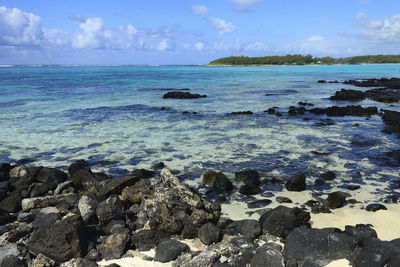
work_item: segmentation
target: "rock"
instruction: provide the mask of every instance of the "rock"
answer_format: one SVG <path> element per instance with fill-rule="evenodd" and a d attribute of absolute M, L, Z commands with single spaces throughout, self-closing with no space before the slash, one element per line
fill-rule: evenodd
<path fill-rule="evenodd" d="M 17 256 L 13 255 L 8 255 L 0 261 L 0 267 L 25 267 L 27 266 L 25 262 L 19 259 Z"/>
<path fill-rule="evenodd" d="M 400 92 L 398 91 L 389 90 L 383 89 L 373 89 L 365 92 L 366 96 L 367 97 L 374 100 L 374 101 L 386 103 L 391 103 L 398 102 L 400 99 Z"/>
<path fill-rule="evenodd" d="M 234 187 L 231 181 L 222 173 L 217 173 L 213 186 L 214 190 L 219 193 L 228 193 L 232 191 Z"/>
<path fill-rule="evenodd" d="M 9 223 L 15 220 L 14 216 L 12 216 L 7 212 L 0 208 L 0 225 L 4 225 Z"/>
<path fill-rule="evenodd" d="M 338 208 L 343 207 L 344 204 L 347 196 L 348 196 L 348 194 L 344 192 L 337 191 L 329 194 L 327 199 L 324 202 L 324 206 L 328 207 L 326 208 L 334 209 Z"/>
<path fill-rule="evenodd" d="M 80 216 L 73 215 L 55 223 L 47 228 L 39 228 L 32 233 L 29 240 L 25 243 L 31 253 L 35 255 L 43 254 L 50 258 L 58 263 L 64 262 L 69 260 L 72 258 L 77 258 L 85 255 L 87 251 L 87 243 L 88 237 L 86 236 L 87 232 Z"/>
<path fill-rule="evenodd" d="M 322 179 L 323 178 L 325 180 L 334 180 L 336 178 L 336 174 L 335 173 L 331 171 L 326 171 L 328 172 L 325 172 L 320 175 Z"/>
<path fill-rule="evenodd" d="M 189 246 L 181 242 L 174 240 L 170 239 L 161 243 L 156 247 L 154 260 L 160 262 L 164 263 L 169 262 L 174 260 L 182 253 L 186 251 L 190 250 Z"/>
<path fill-rule="evenodd" d="M 96 212 L 97 217 L 102 225 L 105 225 L 109 221 L 113 219 L 118 219 L 123 218 L 122 212 L 124 211 L 124 207 L 123 203 L 119 198 L 117 195 L 112 195 L 97 205 Z"/>
<path fill-rule="evenodd" d="M 305 182 L 306 176 L 302 173 L 294 175 L 286 182 L 285 186 L 288 191 L 302 191 L 306 190 L 306 184 Z"/>
<path fill-rule="evenodd" d="M 199 238 L 203 244 L 208 245 L 218 242 L 220 237 L 221 232 L 219 228 L 215 225 L 211 223 L 205 223 L 199 228 L 198 235 Z"/>
<path fill-rule="evenodd" d="M 354 252 L 350 259 L 352 266 L 363 267 L 368 267 L 383 266 L 392 267 L 400 265 L 400 246 L 396 242 L 382 241 L 376 238 L 370 238 L 362 242 L 362 249 L 356 250 Z"/>
<path fill-rule="evenodd" d="M 247 203 L 247 207 L 251 209 L 258 208 L 262 208 L 272 203 L 273 202 L 269 199 L 259 199 L 261 200 L 257 200 L 250 202 Z"/>
<path fill-rule="evenodd" d="M 346 116 L 370 116 L 378 114 L 378 112 L 377 107 L 368 107 L 364 108 L 360 106 L 355 106 L 347 105 L 349 106 L 342 107 L 334 106 L 323 109 L 319 108 L 315 108 L 308 110 L 310 112 L 317 115 L 321 115 L 325 114 L 328 116 L 337 116 L 341 117 Z"/>
<path fill-rule="evenodd" d="M 189 92 L 169 92 L 163 95 L 164 100 L 165 99 L 169 98 L 180 99 L 189 99 L 202 98 L 207 97 L 207 95 L 193 94 Z"/>
<path fill-rule="evenodd" d="M 0 163 L 0 182 L 5 181 L 7 181 L 9 178 L 9 172 L 12 168 L 10 164 L 6 163 Z"/>
<path fill-rule="evenodd" d="M 33 186 L 32 190 L 30 192 L 30 198 L 37 197 L 45 196 L 51 189 L 48 184 L 39 183 L 35 183 L 31 186 Z"/>
<path fill-rule="evenodd" d="M 214 183 L 215 180 L 217 176 L 217 172 L 210 170 L 206 172 L 203 175 L 203 183 L 206 184 L 210 184 Z"/>
<path fill-rule="evenodd" d="M 17 219 L 20 222 L 30 223 L 31 222 L 36 218 L 36 215 L 31 213 L 26 213 L 22 212 L 18 214 Z"/>
<path fill-rule="evenodd" d="M 357 237 L 348 235 L 336 228 L 310 229 L 303 226 L 293 230 L 287 235 L 284 250 L 284 257 L 288 266 L 300 266 L 303 262 L 308 261 L 324 266 L 331 261 L 348 257 L 354 250 L 359 242 Z"/>
<path fill-rule="evenodd" d="M 99 192 L 99 197 L 104 198 L 108 197 L 112 194 L 119 194 L 124 188 L 128 186 L 132 186 L 143 177 L 140 176 L 136 173 L 132 173 L 127 175 L 116 178 L 109 181 L 105 184 L 103 189 Z"/>
<path fill-rule="evenodd" d="M 243 170 L 245 171 L 236 172 L 235 175 L 236 178 L 241 181 L 246 185 L 253 187 L 258 187 L 260 184 L 258 171 L 254 170 Z"/>
<path fill-rule="evenodd" d="M 377 238 L 377 234 L 375 230 L 370 227 L 370 225 L 358 224 L 356 226 L 352 226 L 348 225 L 345 226 L 345 230 L 344 232 L 349 235 L 355 236 L 357 237 L 362 241 L 366 240 L 370 238 Z"/>
<path fill-rule="evenodd" d="M 248 196 L 251 195 L 255 195 L 261 192 L 261 189 L 258 187 L 254 187 L 244 184 L 246 185 L 241 186 L 239 190 L 240 193 Z"/>
<path fill-rule="evenodd" d="M 134 186 L 127 187 L 122 190 L 122 196 L 123 200 L 128 202 L 129 203 L 133 204 L 138 203 L 140 204 L 142 200 L 143 197 L 147 196 L 148 190 L 148 185 L 147 185 L 143 183 L 140 186 L 139 183 L 143 180 L 141 180 Z"/>
<path fill-rule="evenodd" d="M 82 194 L 97 194 L 102 190 L 102 186 L 101 182 L 105 179 L 101 179 L 104 177 L 98 176 L 94 173 L 88 168 L 83 168 L 85 169 L 78 170 L 74 172 L 70 178 L 75 189 L 76 189 Z"/>
<path fill-rule="evenodd" d="M 11 194 L 1 201 L 0 200 L 0 205 L 1 209 L 10 213 L 12 213 L 17 212 L 21 210 L 21 202 L 22 198 L 21 194 L 22 193 L 17 190 L 16 190 L 11 193 Z"/>
<path fill-rule="evenodd" d="M 88 195 L 84 195 L 80 197 L 78 204 L 78 208 L 79 210 L 84 223 L 88 223 L 95 222 L 96 220 L 96 213 L 97 201 L 92 197 Z"/>
<path fill-rule="evenodd" d="M 11 244 L 6 241 L 7 242 L 2 242 L 2 244 L 0 247 L 0 263 L 2 263 L 4 259 L 8 256 L 18 256 L 20 253 L 16 244 Z"/>
<path fill-rule="evenodd" d="M 56 266 L 56 262 L 53 260 L 49 258 L 42 254 L 39 254 L 33 261 L 31 267 L 54 267 Z"/>
<path fill-rule="evenodd" d="M 16 167 L 12 168 L 9 172 L 9 177 L 11 178 L 15 178 L 15 179 L 24 177 L 28 176 L 28 168 L 24 165 L 23 165 Z"/>
<path fill-rule="evenodd" d="M 326 83 L 326 80 L 318 80 L 318 83 Z"/>
<path fill-rule="evenodd" d="M 139 177 L 141 178 L 139 179 L 147 179 L 153 176 L 154 175 L 154 171 L 152 170 L 141 169 L 138 169 L 134 170 L 129 174 L 134 175 L 135 175 Z"/>
<path fill-rule="evenodd" d="M 375 212 L 379 210 L 387 210 L 387 209 L 384 205 L 380 204 L 369 204 L 366 208 L 366 210 L 371 212 Z"/>
<path fill-rule="evenodd" d="M 73 185 L 73 182 L 69 180 L 67 181 L 66 181 L 57 185 L 56 189 L 54 191 L 54 195 L 58 195 L 58 194 L 62 193 L 62 191 L 69 187 Z"/>
<path fill-rule="evenodd" d="M 108 235 L 114 234 L 122 231 L 125 230 L 126 224 L 125 225 L 125 220 L 111 220 L 108 224 L 103 227 L 103 231 Z"/>
<path fill-rule="evenodd" d="M 261 224 L 260 222 L 256 220 L 247 219 L 245 220 L 235 221 L 231 223 L 222 231 L 224 234 L 235 235 L 240 234 L 252 240 L 253 240 L 259 236 L 260 236 L 261 232 Z"/>
<path fill-rule="evenodd" d="M 98 246 L 98 250 L 101 254 L 104 259 L 108 260 L 121 258 L 121 257 L 126 251 L 127 246 L 130 239 L 129 230 L 125 229 L 121 231 L 111 235 L 107 237 L 103 243 Z"/>
<path fill-rule="evenodd" d="M 68 167 L 68 173 L 71 178 L 75 172 L 76 173 L 78 171 L 89 167 L 89 165 L 85 160 L 81 159 L 73 163 Z"/>
<path fill-rule="evenodd" d="M 260 222 L 262 226 L 262 232 L 271 234 L 280 237 L 285 238 L 288 233 L 293 229 L 297 227 L 302 225 L 307 224 L 310 219 L 310 214 L 296 207 L 294 208 L 290 208 L 283 206 L 279 206 L 275 208 L 264 213 L 260 218 Z"/>
<path fill-rule="evenodd" d="M 249 111 L 236 111 L 238 112 L 234 112 L 228 113 L 231 115 L 250 115 L 254 114 L 253 112 Z"/>
<path fill-rule="evenodd" d="M 102 259 L 101 254 L 97 251 L 99 250 L 93 249 L 92 250 L 88 252 L 89 253 L 85 256 L 85 260 L 92 261 L 100 261 Z"/>
<path fill-rule="evenodd" d="M 335 95 L 330 97 L 330 100 L 349 101 L 361 101 L 365 99 L 365 97 L 366 97 L 364 92 L 350 89 L 349 90 L 345 89 L 341 89 L 341 91 L 337 91 L 335 94 Z"/>
<path fill-rule="evenodd" d="M 173 266 L 182 266 L 201 267 L 210 267 L 215 265 L 213 265 L 221 255 L 216 252 L 217 251 L 210 250 L 206 250 L 201 252 L 193 257 L 192 256 L 188 254 L 184 254 L 177 258 L 176 262 Z M 190 256 L 188 257 L 182 257 L 184 256 Z"/>
<path fill-rule="evenodd" d="M 54 190 L 57 186 L 58 184 L 63 182 L 67 180 L 68 176 L 67 174 L 59 170 L 52 168 L 42 168 L 38 174 L 35 179 L 40 182 L 46 184 L 50 189 Z"/>
<path fill-rule="evenodd" d="M 159 244 L 161 240 L 169 236 L 167 233 L 161 231 L 153 230 L 141 230 L 138 232 L 133 234 L 131 238 L 132 243 L 134 248 L 137 250 L 142 251 L 146 251 L 151 249 L 155 247 Z"/>
<path fill-rule="evenodd" d="M 179 234 L 186 225 L 198 227 L 207 222 L 217 223 L 220 213 L 220 206 L 212 203 L 204 199 L 195 191 L 185 184 L 180 182 L 178 178 L 171 173 L 168 169 L 163 169 L 160 176 L 153 177 L 149 181 L 152 185 L 147 193 L 147 197 L 142 199 L 140 209 L 137 215 L 139 224 L 148 224 L 152 229 L 170 233 L 171 234 Z"/>
<path fill-rule="evenodd" d="M 73 259 L 72 259 L 67 262 L 62 263 L 60 266 L 61 267 L 97 267 L 99 266 L 96 262 L 90 261 L 80 258 L 75 258 Z M 107 267 L 120 267 L 120 265 L 114 264 L 110 264 L 112 265 L 107 265 Z"/>
<path fill-rule="evenodd" d="M 32 198 L 26 198 L 22 200 L 22 210 L 26 210 L 36 208 L 43 208 L 51 206 L 55 206 L 60 203 L 63 202 L 78 202 L 79 195 L 74 193 L 69 193 L 71 194 L 64 194 L 49 196 L 40 197 Z"/>
<path fill-rule="evenodd" d="M 383 122 L 387 125 L 388 129 L 385 131 L 389 131 L 387 132 L 391 133 L 393 132 L 400 133 L 400 112 L 387 110 L 384 110 L 384 113 L 382 117 Z"/>
<path fill-rule="evenodd" d="M 60 218 L 60 214 L 57 213 L 41 214 L 42 213 L 38 214 L 32 224 L 33 227 L 36 228 L 46 229 L 52 225 Z"/>
<path fill-rule="evenodd" d="M 270 109 L 263 111 L 266 112 L 269 114 L 274 114 L 275 113 L 275 109 L 271 108 L 268 108 Z"/>
<path fill-rule="evenodd" d="M 270 247 L 264 245 L 264 246 L 261 247 L 257 249 L 256 253 L 252 259 L 250 265 L 250 267 L 285 267 L 285 264 L 283 256 L 281 252 L 270 248 Z"/>
<path fill-rule="evenodd" d="M 286 197 L 281 196 L 277 196 L 276 199 L 277 202 L 280 203 L 292 203 L 294 202 L 290 199 Z"/>

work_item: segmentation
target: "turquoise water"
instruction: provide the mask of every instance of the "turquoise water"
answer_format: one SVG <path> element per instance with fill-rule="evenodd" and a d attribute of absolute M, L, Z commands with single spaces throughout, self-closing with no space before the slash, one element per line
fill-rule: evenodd
<path fill-rule="evenodd" d="M 244 168 L 257 168 L 264 177 L 285 177 L 299 171 L 305 171 L 316 179 L 319 173 L 327 169 L 335 171 L 344 179 L 361 173 L 378 181 L 398 177 L 398 170 L 381 163 L 386 152 L 400 148 L 397 137 L 380 132 L 384 127 L 380 117 L 375 116 L 368 120 L 359 117 L 331 118 L 335 125 L 320 125 L 328 124 L 325 117 L 311 115 L 291 116 L 285 114 L 290 106 L 297 106 L 298 101 L 306 101 L 320 107 L 352 104 L 347 102 L 332 102 L 328 98 L 341 88 L 354 88 L 343 84 L 318 84 L 317 80 L 339 80 L 386 77 L 400 77 L 400 65 L 365 65 L 361 66 L 294 66 L 248 67 L 162 66 L 14 66 L 0 68 L 0 162 L 21 163 L 50 166 L 64 169 L 72 162 L 78 159 L 86 159 L 91 163 L 92 169 L 118 175 L 135 168 L 151 168 L 153 164 L 161 161 L 188 180 L 197 180 L 207 169 L 215 169 L 231 174 Z M 188 100 L 162 99 L 164 93 L 188 87 L 192 93 L 207 94 L 207 98 Z M 361 105 L 400 110 L 398 104 L 391 106 L 371 101 L 363 101 Z M 281 118 L 262 111 L 275 106 L 284 113 Z M 255 115 L 227 115 L 231 112 L 251 110 Z M 312 151 L 327 152 L 326 156 L 314 155 Z M 303 117 L 312 119 L 304 122 Z M 357 122 L 359 127 L 352 126 Z"/>

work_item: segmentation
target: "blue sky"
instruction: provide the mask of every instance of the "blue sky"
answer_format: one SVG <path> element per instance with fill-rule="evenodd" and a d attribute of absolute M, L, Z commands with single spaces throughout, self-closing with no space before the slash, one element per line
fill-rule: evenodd
<path fill-rule="evenodd" d="M 1 0 L 0 5 L 0 64 L 205 64 L 214 59 L 225 56 L 238 55 L 258 56 L 294 54 L 311 54 L 315 56 L 331 56 L 336 57 L 369 54 L 400 54 L 400 5 L 398 0 L 79 0 L 62 1 L 58 0 Z"/>

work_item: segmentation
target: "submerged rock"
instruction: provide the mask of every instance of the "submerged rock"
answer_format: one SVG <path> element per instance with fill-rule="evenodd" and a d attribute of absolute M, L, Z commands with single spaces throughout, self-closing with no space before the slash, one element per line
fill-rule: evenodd
<path fill-rule="evenodd" d="M 221 193 L 230 193 L 233 189 L 234 187 L 231 181 L 222 173 L 217 173 L 216 177 L 213 183 L 213 187 L 216 192 Z"/>
<path fill-rule="evenodd" d="M 191 99 L 202 98 L 207 97 L 207 95 L 193 94 L 189 92 L 169 92 L 163 95 L 164 100 L 165 99 L 169 98 L 180 99 Z"/>
<path fill-rule="evenodd" d="M 365 94 L 364 92 L 350 89 L 349 90 L 345 89 L 341 89 L 341 91 L 337 91 L 334 96 L 332 96 L 331 95 L 330 100 L 334 100 L 353 101 L 359 101 L 364 100 L 365 96 Z"/>
<path fill-rule="evenodd" d="M 347 105 L 349 106 L 342 107 L 334 106 L 322 109 L 323 108 L 315 108 L 308 110 L 310 112 L 317 115 L 321 115 L 325 114 L 328 116 L 336 116 L 340 117 L 347 116 L 368 116 L 377 115 L 378 113 L 377 107 L 366 107 L 366 108 L 359 106 L 355 106 Z"/>
<path fill-rule="evenodd" d="M 206 171 L 203 175 L 203 183 L 206 184 L 213 184 L 213 183 L 215 180 L 217 176 L 217 172 L 216 172 L 212 170 L 208 170 L 210 171 Z"/>

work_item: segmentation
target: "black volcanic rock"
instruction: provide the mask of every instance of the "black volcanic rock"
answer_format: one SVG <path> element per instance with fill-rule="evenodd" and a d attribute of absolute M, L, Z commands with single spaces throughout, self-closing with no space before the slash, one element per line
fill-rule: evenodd
<path fill-rule="evenodd" d="M 207 95 L 193 94 L 189 92 L 169 92 L 163 95 L 164 100 L 165 99 L 169 98 L 178 99 L 191 99 L 202 98 L 207 97 Z"/>
<path fill-rule="evenodd" d="M 341 89 L 341 91 L 337 91 L 335 94 L 335 95 L 330 97 L 330 100 L 349 101 L 361 101 L 365 99 L 365 93 L 361 91 L 349 89 L 350 90 L 345 89 Z"/>
<path fill-rule="evenodd" d="M 307 224 L 310 219 L 310 214 L 296 207 L 294 208 L 290 208 L 283 206 L 280 206 L 268 211 L 261 216 L 259 221 L 262 225 L 262 232 L 271 234 L 280 237 L 285 238 L 290 231 L 295 228 L 301 225 Z"/>
<path fill-rule="evenodd" d="M 311 229 L 303 226 L 292 230 L 286 237 L 284 252 L 284 256 L 287 266 L 305 266 L 301 264 L 306 261 L 325 266 L 330 261 L 345 258 L 351 255 L 360 241 L 358 237 L 349 235 L 335 228 Z"/>
<path fill-rule="evenodd" d="M 289 191 L 302 191 L 306 190 L 306 184 L 305 182 L 306 176 L 302 173 L 294 175 L 285 183 L 285 185 L 286 189 Z"/>
<path fill-rule="evenodd" d="M 170 239 L 168 240 L 163 242 L 158 245 L 155 250 L 155 255 L 154 260 L 156 261 L 165 263 L 174 260 L 181 254 L 186 251 L 190 250 L 189 246 L 181 242 L 174 240 Z"/>
<path fill-rule="evenodd" d="M 203 244 L 208 245 L 218 242 L 220 237 L 221 232 L 219 228 L 215 225 L 211 223 L 207 223 L 205 224 L 204 224 L 199 228 L 198 235 L 199 238 Z"/>
<path fill-rule="evenodd" d="M 27 242 L 26 245 L 31 253 L 37 256 L 40 253 L 54 260 L 58 263 L 66 262 L 72 258 L 84 257 L 87 252 L 87 240 L 86 231 L 80 216 L 75 215 L 66 218 L 66 219 L 59 221 L 47 228 L 39 228 L 33 232 L 30 238 Z"/>
<path fill-rule="evenodd" d="M 221 193 L 228 193 L 232 191 L 234 187 L 231 181 L 222 173 L 217 173 L 216 177 L 213 183 L 213 187 L 216 192 Z"/>
<path fill-rule="evenodd" d="M 369 204 L 366 208 L 366 210 L 371 212 L 375 212 L 379 210 L 387 210 L 387 209 L 384 205 L 380 204 Z"/>
<path fill-rule="evenodd" d="M 319 115 L 335 116 L 341 117 L 346 116 L 369 116 L 378 114 L 378 111 L 376 107 L 366 107 L 366 108 L 359 106 L 355 106 L 347 105 L 349 106 L 342 107 L 334 106 L 322 109 L 323 108 L 315 108 L 308 110 L 310 112 L 314 114 Z"/>

